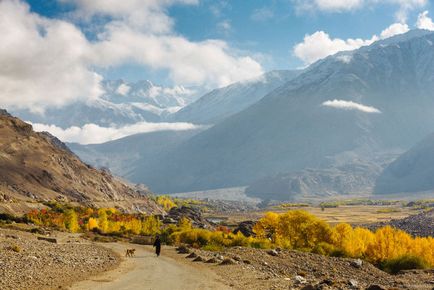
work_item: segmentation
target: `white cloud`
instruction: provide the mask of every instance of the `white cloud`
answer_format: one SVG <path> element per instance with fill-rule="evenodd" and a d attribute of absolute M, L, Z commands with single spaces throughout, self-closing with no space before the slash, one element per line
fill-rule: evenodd
<path fill-rule="evenodd" d="M 217 24 L 217 30 L 221 33 L 226 34 L 228 33 L 232 30 L 232 26 L 230 21 L 226 19 L 227 20 L 223 20 L 218 23 Z"/>
<path fill-rule="evenodd" d="M 61 106 L 75 101 L 99 97 L 103 92 L 100 86 L 101 77 L 88 68 L 86 56 L 90 48 L 89 44 L 84 35 L 73 25 L 64 21 L 46 19 L 30 12 L 28 6 L 18 1 L 6 1 L 0 1 L 0 33 L 1 37 L 0 48 L 0 106 L 19 109 L 27 108 L 35 112 L 42 112 L 47 105 L 56 106 Z"/>
<path fill-rule="evenodd" d="M 274 13 L 272 9 L 268 7 L 261 7 L 263 8 L 256 9 L 253 11 L 250 17 L 252 20 L 257 21 L 266 21 L 274 17 Z"/>
<path fill-rule="evenodd" d="M 126 96 L 130 90 L 131 88 L 126 84 L 122 83 L 117 89 L 116 92 L 121 95 Z"/>
<path fill-rule="evenodd" d="M 0 0 L 0 34 L 2 38 L 0 44 L 0 106 L 13 109 L 28 109 L 41 112 L 48 106 L 62 106 L 72 102 L 97 98 L 104 93 L 100 85 L 102 77 L 93 71 L 97 68 L 115 68 L 121 65 L 133 63 L 151 69 L 167 72 L 169 78 L 177 85 L 201 85 L 209 87 L 223 86 L 230 83 L 250 78 L 263 73 L 261 65 L 254 58 L 236 53 L 226 42 L 218 40 L 191 41 L 173 31 L 174 22 L 167 13 L 167 8 L 174 4 L 196 4 L 199 0 L 60 0 L 76 5 L 75 16 L 83 20 L 85 29 L 92 29 L 94 25 L 93 19 L 100 16 L 96 39 L 88 40 L 78 26 L 65 20 L 48 19 L 29 11 L 29 6 L 20 0 Z"/>
<path fill-rule="evenodd" d="M 357 9 L 361 7 L 365 4 L 365 0 L 294 0 L 297 10 L 306 10 L 317 9 L 321 11 L 335 12 L 339 12 L 352 10 Z"/>
<path fill-rule="evenodd" d="M 33 125 L 34 130 L 39 132 L 46 131 L 57 137 L 64 142 L 71 142 L 83 144 L 98 144 L 125 137 L 131 135 L 141 133 L 147 133 L 159 131 L 180 131 L 196 129 L 201 127 L 190 123 L 154 123 L 142 122 L 122 127 L 104 127 L 94 124 L 87 124 L 81 127 L 74 126 L 64 129 L 61 128 L 54 125 L 50 125 L 27 122 Z"/>
<path fill-rule="evenodd" d="M 306 64 L 310 64 L 318 60 L 341 51 L 348 51 L 356 49 L 362 46 L 371 44 L 378 39 L 376 36 L 368 40 L 358 39 L 349 39 L 345 40 L 337 38 L 333 39 L 326 33 L 323 31 L 318 31 L 310 35 L 306 35 L 303 42 L 298 44 L 294 46 L 294 54 Z"/>
<path fill-rule="evenodd" d="M 340 100 L 334 99 L 336 100 L 331 100 L 323 102 L 322 106 L 330 107 L 338 109 L 347 110 L 354 110 L 366 113 L 380 113 L 382 112 L 378 109 L 374 107 L 361 104 L 351 101 Z"/>
<path fill-rule="evenodd" d="M 305 35 L 303 42 L 296 44 L 293 49 L 294 55 L 303 61 L 307 65 L 308 65 L 328 56 L 343 51 L 349 51 L 357 49 L 363 46 L 369 45 L 376 41 L 404 33 L 409 31 L 409 28 L 407 24 L 398 23 L 394 23 L 381 32 L 380 36 L 374 35 L 369 39 L 363 39 L 359 38 L 355 39 L 349 39 L 331 38 L 330 35 L 323 31 L 318 31 L 310 35 Z M 338 59 L 345 62 L 349 59 Z"/>
<path fill-rule="evenodd" d="M 422 29 L 424 29 L 434 31 L 434 23 L 432 19 L 428 16 L 429 11 L 424 11 L 418 15 L 417 23 L 416 24 L 417 28 Z"/>
<path fill-rule="evenodd" d="M 410 30 L 408 25 L 404 23 L 395 23 L 393 24 L 381 32 L 380 37 L 381 39 L 385 39 L 390 37 L 408 32 Z"/>
<path fill-rule="evenodd" d="M 396 18 L 401 22 L 406 22 L 407 14 L 410 10 L 412 10 L 426 6 L 428 4 L 428 0 L 292 0 L 298 12 L 309 12 L 311 13 L 316 11 L 333 12 L 339 12 L 337 13 L 352 11 L 363 8 L 370 7 L 377 5 L 391 5 L 398 6 L 398 10 L 396 14 Z"/>

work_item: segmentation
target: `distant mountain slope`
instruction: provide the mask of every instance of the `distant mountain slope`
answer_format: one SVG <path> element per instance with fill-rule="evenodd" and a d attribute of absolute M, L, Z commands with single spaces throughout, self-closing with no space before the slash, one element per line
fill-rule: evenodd
<path fill-rule="evenodd" d="M 26 204 L 33 207 L 42 202 L 50 200 L 65 200 L 90 205 L 104 204 L 116 202 L 118 206 L 122 207 L 126 205 L 132 206 L 133 202 L 141 205 L 136 208 L 147 212 L 160 210 L 155 203 L 132 188 L 114 177 L 108 172 L 97 170 L 81 162 L 79 158 L 68 150 L 63 143 L 52 136 L 44 133 L 37 133 L 32 130 L 32 126 L 8 114 L 3 110 L 0 114 L 0 211 L 19 211 L 20 206 Z"/>
<path fill-rule="evenodd" d="M 281 70 L 268 72 L 256 79 L 235 83 L 223 88 L 216 89 L 206 94 L 199 99 L 169 117 L 170 120 L 190 122 L 201 124 L 215 124 L 229 116 L 239 112 L 258 101 L 267 94 L 282 85 L 299 75 L 302 71 L 294 70 Z"/>
<path fill-rule="evenodd" d="M 303 170 L 307 168 L 326 168 L 329 158 L 344 152 L 356 152 L 364 154 L 398 148 L 402 149 L 409 148 L 414 142 L 429 133 L 434 126 L 434 99 L 432 95 L 434 88 L 434 33 L 417 30 L 350 52 L 340 53 L 317 62 L 296 78 L 275 90 L 250 107 L 188 140 L 154 164 L 152 172 L 138 167 L 131 179 L 137 182 L 144 181 L 157 192 L 178 192 L 246 185 L 253 181 L 267 176 Z"/>
<path fill-rule="evenodd" d="M 362 159 L 356 155 L 352 156 L 353 158 L 342 163 L 335 160 L 336 164 L 331 164 L 325 168 L 305 169 L 300 171 L 285 173 L 280 173 L 274 176 L 268 176 L 252 182 L 246 190 L 247 196 L 258 197 L 263 199 L 286 200 L 295 200 L 306 197 L 328 197 L 336 195 L 358 195 L 372 192 L 377 178 L 388 164 L 396 158 L 396 154 L 390 154 L 370 159 Z"/>
<path fill-rule="evenodd" d="M 434 134 L 432 134 L 403 154 L 386 168 L 377 180 L 374 192 L 379 194 L 400 193 L 413 193 L 427 191 L 434 191 Z"/>
<path fill-rule="evenodd" d="M 173 149 L 193 136 L 199 133 L 202 129 L 197 130 L 175 131 L 163 131 L 148 133 L 134 135 L 101 144 L 82 145 L 74 143 L 68 143 L 69 148 L 83 160 L 97 167 L 108 168 L 116 175 L 124 177 L 128 179 L 138 167 L 145 167 L 150 166 L 149 169 L 152 170 L 151 164 L 158 162 L 158 158 L 162 155 Z"/>

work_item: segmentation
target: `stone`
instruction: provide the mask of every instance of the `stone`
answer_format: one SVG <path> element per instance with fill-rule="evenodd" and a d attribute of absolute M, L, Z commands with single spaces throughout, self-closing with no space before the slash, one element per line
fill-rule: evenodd
<path fill-rule="evenodd" d="M 48 242 L 57 244 L 58 242 L 59 241 L 55 238 L 51 237 L 38 236 L 37 239 L 40 240 L 46 241 Z"/>
<path fill-rule="evenodd" d="M 274 249 L 272 250 L 267 251 L 267 255 L 268 254 L 272 256 L 277 256 L 280 254 L 275 250 Z"/>
<path fill-rule="evenodd" d="M 350 265 L 356 268 L 361 268 L 363 264 L 363 261 L 360 259 L 356 259 L 352 261 L 351 260 Z"/>
<path fill-rule="evenodd" d="M 236 260 L 235 262 L 234 260 L 230 258 L 227 258 L 223 260 L 220 264 L 221 265 L 232 265 L 236 264 Z"/>
<path fill-rule="evenodd" d="M 185 257 L 188 258 L 195 258 L 199 256 L 195 253 L 193 252 L 192 252 L 187 256 Z"/>
<path fill-rule="evenodd" d="M 307 285 L 301 288 L 301 290 L 314 290 L 318 289 L 314 286 L 310 284 L 308 285 Z"/>
<path fill-rule="evenodd" d="M 352 279 L 351 278 L 348 282 L 348 284 L 352 287 L 358 287 L 358 282 L 356 280 Z"/>
<path fill-rule="evenodd" d="M 179 254 L 189 254 L 191 251 L 190 250 L 187 246 L 183 245 L 181 246 L 176 249 Z"/>
<path fill-rule="evenodd" d="M 295 275 L 294 278 L 296 284 L 304 284 L 308 281 L 305 278 L 299 275 Z"/>
<path fill-rule="evenodd" d="M 203 262 L 206 260 L 200 256 L 197 256 L 194 260 L 193 258 L 193 262 Z"/>
<path fill-rule="evenodd" d="M 366 288 L 366 290 L 386 290 L 386 288 L 380 285 L 374 284 Z"/>

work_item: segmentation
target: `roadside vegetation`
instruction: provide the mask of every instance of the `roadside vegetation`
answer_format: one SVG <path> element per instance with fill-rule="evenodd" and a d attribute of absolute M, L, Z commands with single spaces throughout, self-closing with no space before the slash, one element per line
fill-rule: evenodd
<path fill-rule="evenodd" d="M 240 232 L 234 234 L 228 227 L 220 226 L 212 230 L 208 229 L 194 228 L 190 220 L 183 218 L 176 224 L 164 225 L 157 216 L 148 216 L 141 214 L 128 214 L 120 212 L 113 208 L 105 208 L 97 209 L 82 207 L 73 207 L 56 203 L 50 203 L 48 209 L 34 210 L 25 215 L 20 221 L 71 232 L 93 232 L 103 235 L 124 237 L 139 236 L 152 236 L 159 234 L 166 243 L 175 245 L 186 244 L 196 248 L 202 248 L 206 250 L 217 251 L 227 247 L 239 246 L 266 249 L 276 248 L 291 249 L 331 256 L 358 258 L 368 261 L 389 272 L 394 273 L 403 269 L 434 268 L 434 239 L 430 237 L 413 237 L 403 231 L 387 226 L 380 228 L 374 232 L 364 228 L 356 227 L 343 223 L 332 226 L 308 212 L 301 210 L 292 210 L 281 214 L 269 212 L 257 221 L 253 228 L 253 236 L 247 237 Z M 158 201 L 164 206 L 169 207 L 177 206 L 175 202 L 167 197 Z"/>

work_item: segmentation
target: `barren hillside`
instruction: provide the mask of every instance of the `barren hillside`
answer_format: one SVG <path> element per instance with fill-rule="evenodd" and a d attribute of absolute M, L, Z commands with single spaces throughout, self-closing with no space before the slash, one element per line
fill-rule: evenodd
<path fill-rule="evenodd" d="M 114 177 L 108 172 L 98 170 L 85 164 L 62 143 L 56 138 L 48 134 L 34 132 L 32 126 L 10 115 L 3 109 L 0 114 L 0 211 L 21 212 L 36 206 L 45 201 L 56 200 L 74 202 L 91 205 L 106 206 L 120 206 L 127 210 L 158 211 L 158 207 L 145 196 Z"/>

